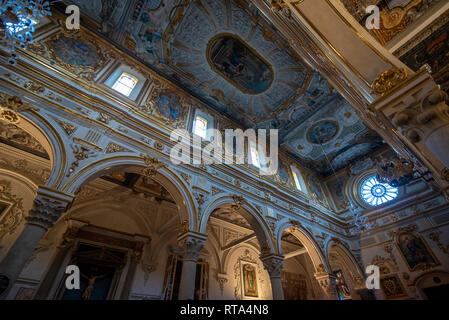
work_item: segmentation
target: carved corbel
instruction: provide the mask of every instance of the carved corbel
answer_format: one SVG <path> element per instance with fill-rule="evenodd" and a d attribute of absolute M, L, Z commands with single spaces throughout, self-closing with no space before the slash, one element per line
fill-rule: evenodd
<path fill-rule="evenodd" d="M 220 289 L 222 295 L 223 295 L 224 289 L 225 284 L 228 282 L 228 276 L 227 274 L 217 273 L 216 277 L 216 281 L 218 282 Z"/>

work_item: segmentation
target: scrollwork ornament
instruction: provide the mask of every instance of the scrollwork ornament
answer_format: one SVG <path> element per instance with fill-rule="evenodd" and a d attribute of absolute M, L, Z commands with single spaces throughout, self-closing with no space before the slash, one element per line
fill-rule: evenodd
<path fill-rule="evenodd" d="M 394 68 L 384 72 L 378 76 L 372 84 L 371 87 L 373 93 L 378 94 L 383 96 L 399 85 L 401 83 L 407 79 L 408 75 L 407 70 L 405 69 Z"/>
<path fill-rule="evenodd" d="M 24 211 L 22 199 L 13 194 L 12 192 L 10 183 L 6 181 L 0 181 L 0 203 L 6 204 L 6 209 L 2 212 L 0 212 L 0 239 L 8 233 L 10 234 L 14 232 L 14 231 L 23 220 L 24 216 Z"/>
<path fill-rule="evenodd" d="M 161 169 L 169 167 L 166 165 L 168 164 L 163 163 L 156 158 L 153 158 L 147 155 L 141 154 L 144 160 L 146 166 L 147 167 L 142 170 L 142 174 L 147 177 L 152 178 L 154 178 Z"/>

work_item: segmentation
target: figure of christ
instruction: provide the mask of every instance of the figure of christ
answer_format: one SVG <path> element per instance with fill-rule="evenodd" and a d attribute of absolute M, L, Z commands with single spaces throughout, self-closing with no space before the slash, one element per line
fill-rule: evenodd
<path fill-rule="evenodd" d="M 93 292 L 96 280 L 99 279 L 103 278 L 109 275 L 110 274 L 98 275 L 100 276 L 95 276 L 92 274 L 89 276 L 87 276 L 82 273 L 81 272 L 81 276 L 87 280 L 87 286 L 83 293 L 81 298 L 84 300 L 90 300 L 90 298 Z"/>

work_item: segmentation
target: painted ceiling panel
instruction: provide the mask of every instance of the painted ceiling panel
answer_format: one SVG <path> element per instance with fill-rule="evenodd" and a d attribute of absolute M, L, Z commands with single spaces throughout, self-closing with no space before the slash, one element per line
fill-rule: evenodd
<path fill-rule="evenodd" d="M 81 10 L 99 23 L 105 37 L 115 43 L 125 47 L 131 40 L 135 45 L 127 48 L 138 58 L 220 113 L 248 128 L 279 129 L 281 145 L 306 166 L 319 174 L 326 175 L 332 173 L 332 165 L 337 170 L 378 147 L 380 138 L 374 135 L 368 136 L 369 131 L 353 111 L 322 77 L 308 67 L 301 57 L 297 56 L 277 30 L 246 0 L 205 0 L 191 1 L 185 0 L 135 1 L 76 0 L 70 2 L 80 5 Z M 332 135 L 323 145 L 327 151 L 333 164 L 329 165 L 320 145 L 307 140 L 307 133 L 315 124 L 311 137 L 326 140 L 326 135 Z"/>

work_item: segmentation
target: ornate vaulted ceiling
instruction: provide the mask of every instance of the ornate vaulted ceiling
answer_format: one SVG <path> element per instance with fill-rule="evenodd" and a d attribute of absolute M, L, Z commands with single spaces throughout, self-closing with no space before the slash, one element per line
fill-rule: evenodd
<path fill-rule="evenodd" d="M 288 43 L 258 11 L 255 7 L 245 0 L 146 0 L 78 0 L 69 2 L 79 5 L 83 13 L 98 24 L 98 28 L 105 37 L 190 93 L 217 111 L 248 128 L 278 128 L 282 146 L 303 164 L 323 176 L 333 173 L 325 157 L 330 156 L 335 170 L 343 167 L 352 161 L 372 151 L 381 145 L 377 136 L 369 135 L 367 129 L 355 113 L 347 118 L 347 113 L 352 110 L 341 99 L 325 80 L 307 66 L 305 62 L 290 49 Z M 323 154 L 321 147 L 306 137 L 309 129 L 315 131 L 315 135 L 333 136 L 322 142 L 330 154 Z M 321 121 L 331 118 L 333 126 Z"/>

